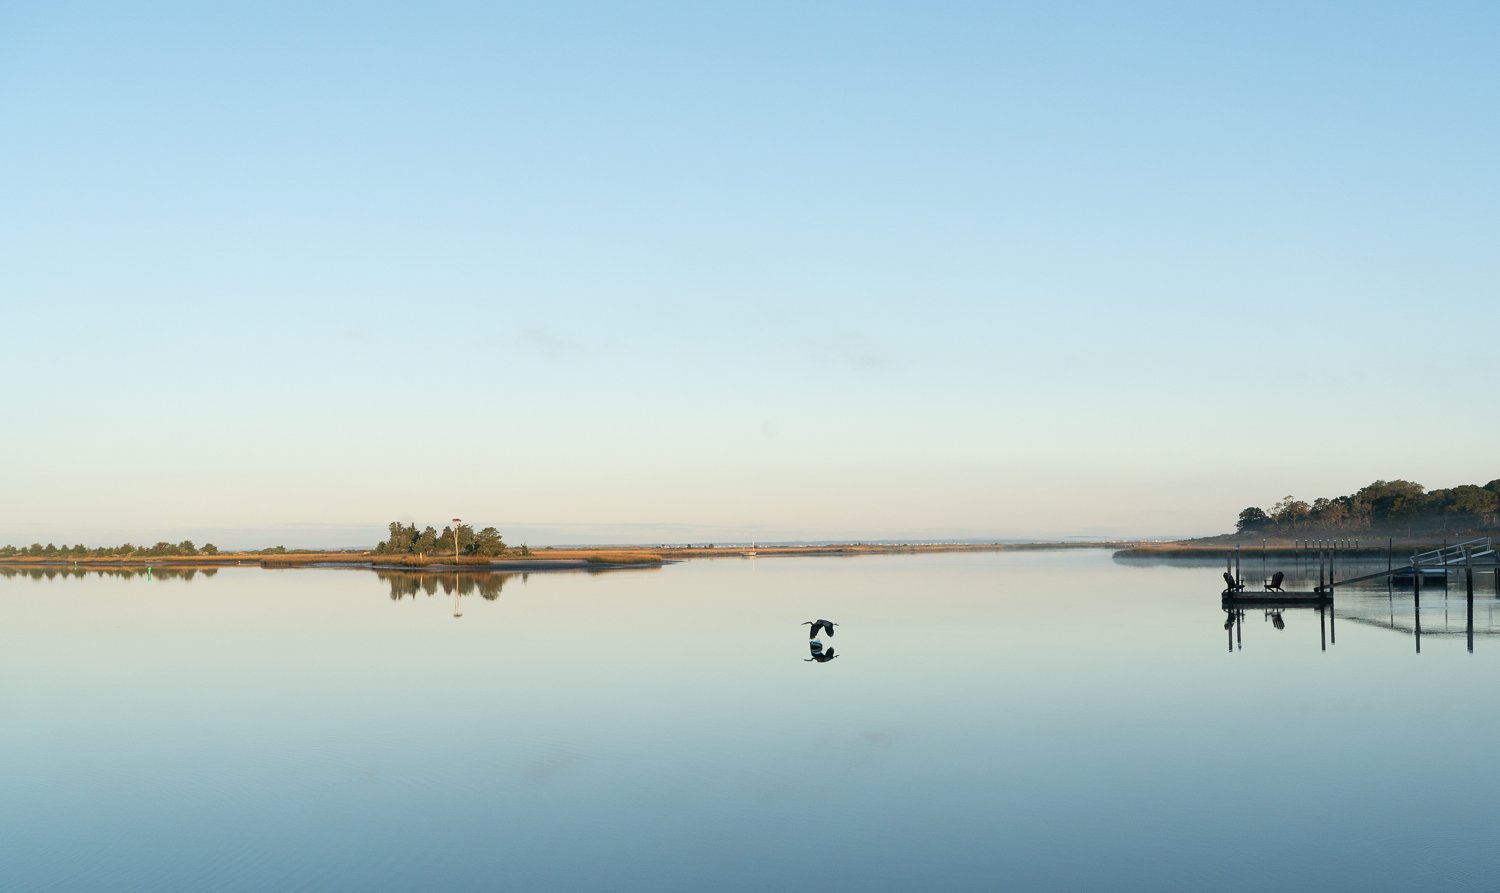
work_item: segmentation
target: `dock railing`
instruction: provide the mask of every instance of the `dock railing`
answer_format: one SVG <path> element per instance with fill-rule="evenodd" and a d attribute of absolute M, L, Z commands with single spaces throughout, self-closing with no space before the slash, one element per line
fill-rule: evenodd
<path fill-rule="evenodd" d="M 1466 541 L 1434 550 L 1412 554 L 1411 563 L 1414 568 L 1431 567 L 1464 566 L 1474 559 L 1496 555 L 1491 537 L 1485 537 Z"/>

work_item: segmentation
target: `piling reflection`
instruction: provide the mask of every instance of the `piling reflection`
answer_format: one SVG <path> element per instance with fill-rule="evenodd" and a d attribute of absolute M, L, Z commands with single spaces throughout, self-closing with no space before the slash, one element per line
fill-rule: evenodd
<path fill-rule="evenodd" d="M 1391 588 L 1384 593 L 1361 591 L 1328 598 L 1321 603 L 1272 605 L 1262 598 L 1254 606 L 1242 606 L 1239 599 L 1224 599 L 1221 607 L 1228 651 L 1243 650 L 1246 610 L 1260 610 L 1264 628 L 1268 623 L 1272 634 L 1292 628 L 1295 639 L 1301 641 L 1304 625 L 1296 619 L 1305 612 L 1317 614 L 1319 649 L 1326 651 L 1336 644 L 1337 624 L 1343 622 L 1362 628 L 1386 631 L 1410 637 L 1413 653 L 1420 654 L 1431 639 L 1463 639 L 1468 653 L 1474 653 L 1477 640 L 1500 637 L 1500 598 L 1486 594 L 1471 594 L 1463 588 L 1436 591 L 1420 585 L 1406 592 Z"/>
<path fill-rule="evenodd" d="M 1273 607 L 1259 606 L 1263 623 L 1269 624 L 1273 631 L 1279 632 L 1287 630 L 1287 615 L 1301 611 L 1318 614 L 1319 648 L 1325 651 L 1335 642 L 1336 624 L 1332 601 L 1330 601 L 1324 604 Z M 1246 609 L 1226 605 L 1221 609 L 1227 614 L 1223 627 L 1227 631 L 1229 651 L 1242 650 Z"/>

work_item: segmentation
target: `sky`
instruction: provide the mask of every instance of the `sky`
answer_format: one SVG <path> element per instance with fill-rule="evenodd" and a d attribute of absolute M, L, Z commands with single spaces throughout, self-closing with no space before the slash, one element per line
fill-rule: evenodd
<path fill-rule="evenodd" d="M 1483 3 L 634 3 L 261 3 L 0 3 L 0 373 L 8 383 L 0 448 L 0 542 L 213 540 L 224 546 L 370 545 L 390 520 L 494 524 L 514 543 L 1181 535 L 1226 532 L 1243 506 L 1348 493 L 1376 479 L 1407 478 L 1434 488 L 1496 479 L 1496 315 L 1500 262 L 1500 7 Z"/>

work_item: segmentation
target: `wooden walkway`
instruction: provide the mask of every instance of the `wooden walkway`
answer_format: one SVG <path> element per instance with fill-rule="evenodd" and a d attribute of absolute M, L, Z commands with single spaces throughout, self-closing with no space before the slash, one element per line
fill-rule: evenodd
<path fill-rule="evenodd" d="M 1283 593 L 1273 592 L 1244 592 L 1222 594 L 1222 604 L 1227 607 L 1282 607 L 1327 605 L 1332 603 L 1332 595 L 1325 593 L 1292 591 Z"/>

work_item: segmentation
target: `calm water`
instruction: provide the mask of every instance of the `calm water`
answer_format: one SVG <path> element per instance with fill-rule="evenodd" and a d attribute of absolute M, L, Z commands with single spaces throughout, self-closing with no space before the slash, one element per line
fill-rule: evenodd
<path fill-rule="evenodd" d="M 1500 624 L 1491 577 L 1480 582 L 1471 654 L 1463 589 L 1424 593 L 1420 615 L 1406 593 L 1372 589 L 1341 595 L 1330 632 L 1313 610 L 1286 610 L 1281 629 L 1257 608 L 1226 632 L 1216 565 L 1126 565 L 1097 550 L 1063 552 L 697 561 L 651 571 L 476 578 L 381 576 L 369 571 L 224 569 L 211 576 L 0 576 L 0 841 L 0 888 L 79 890 L 787 889 L 804 883 L 835 890 L 994 889 L 1050 890 L 1491 889 L 1500 861 L 1499 715 L 1488 691 L 1500 673 Z M 834 660 L 810 662 L 805 619 L 835 619 Z"/>

